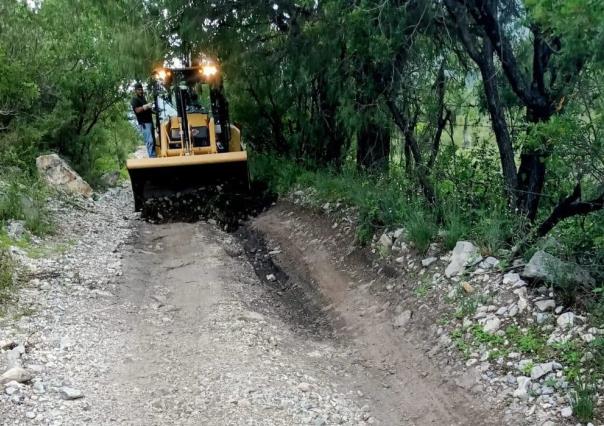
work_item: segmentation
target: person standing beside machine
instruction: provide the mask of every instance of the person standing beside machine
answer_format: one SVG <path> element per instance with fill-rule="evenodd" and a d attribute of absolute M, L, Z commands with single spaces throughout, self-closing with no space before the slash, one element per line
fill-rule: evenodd
<path fill-rule="evenodd" d="M 132 98 L 131 105 L 136 117 L 138 124 L 143 136 L 148 155 L 151 158 L 156 157 L 153 129 L 152 111 L 153 103 L 147 103 L 144 94 L 143 85 L 140 83 L 136 83 L 134 87 L 135 91 L 135 96 Z"/>

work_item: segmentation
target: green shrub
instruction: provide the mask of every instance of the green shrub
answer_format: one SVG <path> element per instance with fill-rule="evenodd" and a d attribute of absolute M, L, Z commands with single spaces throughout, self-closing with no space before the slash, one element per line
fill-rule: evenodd
<path fill-rule="evenodd" d="M 418 209 L 411 212 L 406 222 L 407 237 L 421 253 L 425 253 L 433 240 L 438 230 L 433 216 L 427 212 L 420 209 Z"/>
<path fill-rule="evenodd" d="M 6 222 L 10 220 L 24 220 L 27 229 L 36 235 L 43 235 L 52 231 L 52 223 L 46 208 L 46 203 L 47 191 L 44 185 L 37 179 L 33 178 L 22 172 L 14 172 L 6 176 L 11 183 L 0 189 L 0 222 Z"/>
<path fill-rule="evenodd" d="M 6 298 L 9 290 L 13 283 L 13 275 L 14 267 L 13 262 L 6 248 L 0 247 L 0 305 Z"/>
<path fill-rule="evenodd" d="M 594 418 L 594 411 L 596 403 L 596 388 L 594 384 L 582 381 L 578 381 L 575 386 L 574 390 L 571 394 L 571 400 L 574 414 L 579 421 L 586 423 L 592 421 Z"/>
<path fill-rule="evenodd" d="M 443 226 L 444 236 L 443 241 L 444 245 L 447 250 L 452 250 L 458 241 L 467 239 L 471 232 L 471 223 L 462 214 L 458 208 L 453 207 L 449 209 L 445 209 L 444 215 L 444 222 Z"/>

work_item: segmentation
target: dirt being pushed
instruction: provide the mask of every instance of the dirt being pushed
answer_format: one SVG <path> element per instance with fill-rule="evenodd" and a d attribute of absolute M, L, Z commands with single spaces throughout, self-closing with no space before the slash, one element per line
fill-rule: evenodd
<path fill-rule="evenodd" d="M 477 384 L 477 379 L 462 370 L 453 375 L 451 370 L 427 356 L 427 349 L 438 344 L 426 342 L 424 330 L 429 325 L 414 317 L 400 297 L 380 293 L 376 289 L 405 285 L 403 275 L 378 273 L 355 246 L 353 229 L 343 230 L 326 217 L 281 201 L 278 205 L 253 220 L 250 228 L 264 236 L 275 263 L 289 279 L 296 278 L 299 287 L 308 287 L 323 300 L 334 325 L 337 340 L 346 342 L 358 352 L 366 374 L 364 388 L 370 391 L 381 414 L 379 418 L 386 424 L 447 424 L 454 425 L 522 424 L 515 419 L 506 419 L 501 408 L 487 401 Z"/>
<path fill-rule="evenodd" d="M 230 232 L 235 230 L 247 219 L 257 215 L 273 203 L 276 198 L 261 182 L 252 182 L 248 188 L 240 185 L 209 185 L 202 188 L 176 192 L 147 199 L 142 206 L 142 217 L 152 223 L 195 222 L 201 220 L 213 220 L 223 229 Z"/>

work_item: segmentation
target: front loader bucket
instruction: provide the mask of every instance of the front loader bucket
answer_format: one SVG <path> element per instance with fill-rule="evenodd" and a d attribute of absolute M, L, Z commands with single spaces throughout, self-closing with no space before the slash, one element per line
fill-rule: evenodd
<path fill-rule="evenodd" d="M 249 189 L 249 180 L 247 164 L 247 155 L 245 151 L 223 153 L 155 158 L 135 159 L 128 160 L 127 167 L 131 179 L 136 211 L 141 211 L 145 202 L 150 199 L 174 196 L 179 193 L 202 189 L 207 186 L 215 187 L 219 186 L 226 191 L 235 189 L 244 191 Z"/>

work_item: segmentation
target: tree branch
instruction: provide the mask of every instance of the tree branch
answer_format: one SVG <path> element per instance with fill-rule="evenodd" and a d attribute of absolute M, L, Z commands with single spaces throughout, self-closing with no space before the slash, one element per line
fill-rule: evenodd
<path fill-rule="evenodd" d="M 536 232 L 537 237 L 543 237 L 549 232 L 560 222 L 568 218 L 579 215 L 586 215 L 604 208 L 604 189 L 598 197 L 588 201 L 580 201 L 582 191 L 580 182 L 578 182 L 573 191 L 573 193 L 561 201 L 554 209 L 550 215 L 539 227 Z"/>

